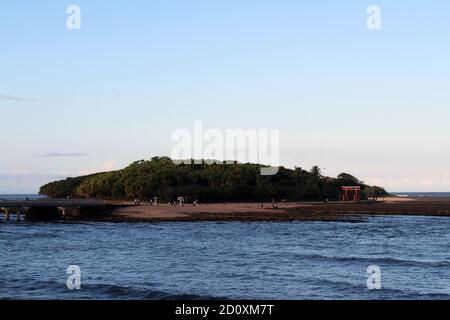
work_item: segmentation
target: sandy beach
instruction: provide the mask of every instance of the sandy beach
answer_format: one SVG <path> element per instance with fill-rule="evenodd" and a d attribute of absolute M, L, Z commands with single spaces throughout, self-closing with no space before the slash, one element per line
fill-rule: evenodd
<path fill-rule="evenodd" d="M 450 216 L 450 199 L 446 198 L 441 199 L 387 198 L 374 203 L 370 202 L 353 203 L 349 202 L 332 202 L 328 203 L 318 202 L 304 202 L 278 203 L 279 209 L 273 209 L 271 203 L 265 203 L 262 207 L 260 203 L 230 203 L 200 204 L 196 206 L 189 204 L 182 206 L 171 206 L 167 204 L 161 204 L 157 206 L 151 206 L 147 203 L 136 206 L 131 203 L 113 203 L 115 210 L 109 215 L 98 218 L 104 221 L 121 222 L 145 222 L 168 221 L 359 221 L 365 217 L 373 215 L 408 215 L 431 216 Z"/>

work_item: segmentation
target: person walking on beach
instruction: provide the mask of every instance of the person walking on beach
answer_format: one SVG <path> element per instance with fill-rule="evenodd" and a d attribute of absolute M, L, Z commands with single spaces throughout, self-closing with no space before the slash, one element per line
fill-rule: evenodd
<path fill-rule="evenodd" d="M 272 201 L 272 205 L 273 209 L 278 209 L 278 205 L 275 200 L 274 198 Z"/>

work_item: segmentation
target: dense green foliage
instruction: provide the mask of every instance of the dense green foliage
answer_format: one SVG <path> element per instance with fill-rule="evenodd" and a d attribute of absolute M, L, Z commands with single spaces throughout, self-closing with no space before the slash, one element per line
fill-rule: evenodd
<path fill-rule="evenodd" d="M 55 198 L 60 198 L 70 196 L 78 198 L 130 199 L 139 198 L 145 201 L 157 195 L 162 201 L 174 200 L 179 196 L 185 196 L 190 201 L 195 198 L 202 202 L 235 201 L 268 201 L 272 199 L 303 200 L 311 200 L 338 199 L 341 185 L 361 185 L 363 189 L 375 190 L 375 187 L 366 186 L 349 174 L 342 174 L 336 179 L 322 176 L 320 169 L 316 165 L 309 172 L 297 167 L 293 170 L 281 167 L 277 175 L 271 176 L 262 176 L 259 171 L 263 166 L 256 164 L 236 164 L 232 165 L 218 164 L 174 164 L 172 160 L 166 157 L 156 157 L 149 161 L 139 161 L 122 170 L 115 171 L 68 179 L 51 183 L 41 187 L 40 194 Z M 376 187 L 377 192 L 386 193 L 384 189 Z"/>

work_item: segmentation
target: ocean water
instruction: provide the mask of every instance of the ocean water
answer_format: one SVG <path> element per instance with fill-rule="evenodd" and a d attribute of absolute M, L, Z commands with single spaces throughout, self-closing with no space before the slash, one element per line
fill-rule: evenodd
<path fill-rule="evenodd" d="M 21 201 L 27 199 L 31 200 L 35 200 L 45 198 L 45 196 L 42 196 L 34 194 L 0 194 L 0 201 L 7 200 L 14 200 Z"/>
<path fill-rule="evenodd" d="M 181 298 L 204 299 L 216 298 L 239 299 L 450 299 L 450 219 L 435 217 L 388 217 L 373 217 L 361 223 L 325 222 L 251 223 L 230 222 L 226 223 L 207 222 L 189 223 L 17 223 L 0 223 L 0 299 L 177 299 Z M 68 290 L 66 286 L 68 265 L 78 265 L 81 269 L 81 290 Z M 381 269 L 381 290 L 367 290 L 367 269 L 369 265 L 378 265 Z"/>
<path fill-rule="evenodd" d="M 392 192 L 393 195 L 409 197 L 417 197 L 422 198 L 420 197 L 433 198 L 450 198 L 450 192 Z"/>

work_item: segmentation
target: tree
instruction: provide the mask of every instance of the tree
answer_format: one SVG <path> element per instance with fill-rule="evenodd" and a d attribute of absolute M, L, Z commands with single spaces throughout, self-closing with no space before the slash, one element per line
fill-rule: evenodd
<path fill-rule="evenodd" d="M 310 173 L 315 177 L 319 178 L 323 175 L 322 174 L 321 170 L 319 166 L 316 165 L 311 168 Z"/>
<path fill-rule="evenodd" d="M 361 183 L 361 181 L 359 179 L 352 175 L 347 173 L 340 173 L 337 178 L 341 180 L 343 180 L 347 183 L 346 184 L 360 185 Z"/>
<path fill-rule="evenodd" d="M 58 181 L 41 186 L 40 193 L 53 198 L 71 196 L 77 198 L 98 198 L 119 200 L 139 198 L 144 199 L 149 199 L 157 196 L 163 201 L 175 200 L 176 196 L 186 196 L 191 199 L 198 199 L 202 202 L 241 201 L 269 201 L 273 199 L 286 199 L 294 201 L 307 200 L 338 199 L 341 185 L 354 183 L 359 180 L 348 174 L 341 174 L 339 180 L 323 176 L 319 167 L 315 166 L 308 172 L 298 167 L 293 170 L 281 167 L 275 176 L 261 176 L 260 171 L 263 166 L 256 164 L 240 164 L 236 163 L 232 165 L 218 164 L 209 165 L 205 163 L 177 165 L 168 157 L 155 157 L 148 161 L 142 160 L 133 163 L 125 169 L 105 173 L 101 173 Z"/>

